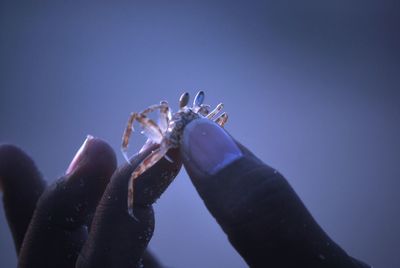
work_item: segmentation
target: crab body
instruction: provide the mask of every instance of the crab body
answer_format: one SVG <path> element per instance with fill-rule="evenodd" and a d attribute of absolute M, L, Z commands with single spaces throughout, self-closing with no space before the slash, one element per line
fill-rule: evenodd
<path fill-rule="evenodd" d="M 193 112 L 192 109 L 189 108 L 184 111 L 180 111 L 174 114 L 171 121 L 170 122 L 167 132 L 165 134 L 164 141 L 172 148 L 176 148 L 180 146 L 180 143 L 182 136 L 184 128 L 192 121 L 201 117 L 203 117 L 197 113 Z"/>

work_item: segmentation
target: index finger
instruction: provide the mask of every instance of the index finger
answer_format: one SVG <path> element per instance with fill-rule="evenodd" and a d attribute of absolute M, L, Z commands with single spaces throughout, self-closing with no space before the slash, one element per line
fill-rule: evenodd
<path fill-rule="evenodd" d="M 17 253 L 19 253 L 25 234 L 36 206 L 37 201 L 46 187 L 46 183 L 34 162 L 24 151 L 16 146 L 8 144 L 4 144 L 0 146 L 0 189 L 3 193 L 3 204 L 7 219 L 13 238 Z"/>

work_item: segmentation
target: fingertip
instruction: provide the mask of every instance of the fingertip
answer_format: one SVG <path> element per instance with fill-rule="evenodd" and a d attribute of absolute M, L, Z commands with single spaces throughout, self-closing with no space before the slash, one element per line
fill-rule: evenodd
<path fill-rule="evenodd" d="M 112 174 L 116 167 L 116 157 L 114 152 L 110 146 L 104 141 L 98 138 L 88 136 L 76 154 L 67 170 L 68 173 L 49 186 L 39 199 L 34 219 L 33 224 L 40 225 L 58 226 L 65 229 L 72 230 L 77 228 L 85 224 L 90 216 L 94 211 L 109 181 Z M 46 215 L 50 215 L 50 221 L 48 216 Z"/>
<path fill-rule="evenodd" d="M 180 152 L 177 148 L 173 148 L 168 151 L 165 157 L 161 159 L 152 167 L 147 171 L 142 174 L 137 180 L 135 186 L 135 198 L 134 202 L 138 205 L 152 205 L 155 201 L 161 197 L 161 196 L 178 174 L 182 164 Z"/>
<path fill-rule="evenodd" d="M 66 175 L 63 177 L 50 189 L 49 194 L 46 193 L 47 198 L 42 201 L 47 204 L 50 203 L 58 202 L 59 206 L 56 212 L 61 214 L 60 219 L 66 226 L 70 224 L 74 226 L 84 223 L 91 214 L 94 213 L 96 207 L 117 166 L 117 159 L 114 151 L 108 143 L 101 139 L 88 135 L 69 165 Z M 69 217 L 75 220 L 72 222 L 64 222 L 64 215 Z"/>
<path fill-rule="evenodd" d="M 16 146 L 7 144 L 0 145 L 0 178 L 3 191 L 3 198 L 6 216 L 13 234 L 17 252 L 22 248 L 19 259 L 28 263 L 54 263 L 71 262 L 56 256 L 74 256 L 74 252 L 83 244 L 85 234 L 80 226 L 85 223 L 87 216 L 93 211 L 105 188 L 115 168 L 117 163 L 115 154 L 111 147 L 103 140 L 89 136 L 82 149 L 78 152 L 65 177 L 47 190 L 36 207 L 37 201 L 45 188 L 45 183 L 42 179 L 41 175 L 33 161 L 25 152 Z M 64 248 L 55 245 L 64 245 L 64 240 L 74 245 L 70 252 L 65 252 Z M 43 255 L 44 248 L 49 255 L 55 256 L 48 258 Z M 27 233 L 27 230 L 32 218 L 32 223 Z M 21 242 L 26 240 L 23 247 Z M 32 216 L 36 208 L 36 214 Z"/>
<path fill-rule="evenodd" d="M 182 165 L 181 155 L 179 149 L 173 148 L 166 153 L 166 157 L 161 158 L 160 160 L 138 177 L 135 181 L 134 202 L 135 205 L 148 206 L 154 203 L 162 194 L 177 175 Z M 142 161 L 155 150 L 160 146 L 156 144 L 153 144 L 132 157 L 129 163 L 124 164 L 118 168 L 111 178 L 111 182 L 106 191 L 102 199 L 101 204 L 107 206 L 116 207 L 116 209 L 126 206 L 126 200 L 128 193 L 128 183 L 133 172 Z"/>
<path fill-rule="evenodd" d="M 104 141 L 98 138 L 88 136 L 76 154 L 68 168 L 66 175 L 62 177 L 48 188 L 42 195 L 39 201 L 22 247 L 20 257 L 24 264 L 29 264 L 36 267 L 72 267 L 76 260 L 78 254 L 87 236 L 87 230 L 85 226 L 90 220 L 115 168 L 117 163 L 115 154 L 111 147 Z"/>
<path fill-rule="evenodd" d="M 205 176 L 213 176 L 229 165 L 241 158 L 244 154 L 229 134 L 221 127 L 214 122 L 208 119 L 203 118 L 192 121 L 185 127 L 181 146 L 181 150 L 185 167 L 195 173 L 201 174 Z"/>
<path fill-rule="evenodd" d="M 88 135 L 82 145 L 78 150 L 76 154 L 72 160 L 66 172 L 66 176 L 68 180 L 72 180 L 77 177 L 86 177 L 99 178 L 105 180 L 104 183 L 108 183 L 108 180 L 112 174 L 115 170 L 117 165 L 117 161 L 116 156 L 114 151 L 108 143 L 101 139 Z"/>
<path fill-rule="evenodd" d="M 30 156 L 17 146 L 10 144 L 2 144 L 0 147 L 0 183 L 3 194 L 3 203 L 6 216 L 14 241 L 17 252 L 19 251 L 28 226 L 36 206 L 37 201 L 46 187 L 46 183 L 43 179 L 41 174 Z"/>
<path fill-rule="evenodd" d="M 25 190 L 33 191 L 32 189 L 36 191 L 43 190 L 45 183 L 40 172 L 29 155 L 17 146 L 10 144 L 2 144 L 0 147 L 0 190 L 6 195 L 13 192 L 19 192 Z"/>
<path fill-rule="evenodd" d="M 179 149 L 172 149 L 166 153 L 172 162 L 164 158 L 160 159 L 157 163 L 138 177 L 135 183 L 135 196 L 133 212 L 136 220 L 129 215 L 127 205 L 128 182 L 134 169 L 150 154 L 157 149 L 158 145 L 154 144 L 146 148 L 130 159 L 130 163 L 126 163 L 117 169 L 105 191 L 95 213 L 88 238 L 82 251 L 81 257 L 79 258 L 77 267 L 82 267 L 103 265 L 111 267 L 121 267 L 122 264 L 126 265 L 130 263 L 135 266 L 141 257 L 152 235 L 154 228 L 154 215 L 152 205 L 161 195 L 178 173 L 181 166 L 181 161 Z M 109 244 L 118 245 L 110 248 Z M 119 228 L 115 228 L 117 222 Z"/>

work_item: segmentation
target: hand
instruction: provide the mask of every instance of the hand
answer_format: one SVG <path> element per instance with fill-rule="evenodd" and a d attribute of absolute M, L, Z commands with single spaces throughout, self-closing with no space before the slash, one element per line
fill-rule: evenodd
<path fill-rule="evenodd" d="M 251 267 L 369 267 L 349 256 L 327 236 L 314 220 L 282 175 L 259 160 L 243 146 L 234 140 L 221 128 L 208 120 L 199 119 L 189 124 L 185 129 L 180 152 L 169 152 L 169 157 L 174 159 L 174 165 L 163 158 L 139 179 L 136 187 L 135 214 L 140 220 L 135 222 L 126 212 L 127 181 L 133 169 L 149 152 L 151 148 L 132 159 L 132 166 L 126 165 L 116 170 L 103 195 L 104 186 L 97 188 L 94 182 L 103 181 L 105 185 L 115 166 L 115 157 L 111 149 L 104 142 L 97 140 L 91 142 L 92 153 L 86 152 L 87 165 L 75 165 L 73 161 L 67 175 L 54 186 L 47 189 L 40 199 L 26 235 L 19 257 L 20 266 L 41 266 L 72 267 L 76 262 L 78 267 L 135 267 L 142 256 L 145 267 L 161 267 L 145 249 L 154 229 L 154 220 L 151 205 L 165 189 L 180 169 L 180 155 L 192 181 L 209 210 L 227 235 L 233 246 Z M 45 187 L 34 164 L 24 153 L 12 146 L 0 148 L 0 175 L 4 190 L 3 200 L 18 250 L 34 208 L 27 207 L 25 213 L 17 209 L 18 202 L 34 204 Z M 90 225 L 96 202 L 102 196 L 88 233 L 84 225 Z M 77 215 L 72 211 L 77 204 L 89 204 Z M 33 202 L 19 201 L 24 195 Z"/>
<path fill-rule="evenodd" d="M 139 177 L 136 184 L 136 194 L 134 211 L 137 221 L 127 214 L 127 187 L 130 174 L 142 159 L 150 153 L 155 146 L 151 146 L 131 159 L 131 166 L 127 163 L 116 170 L 116 157 L 110 146 L 100 139 L 88 137 L 72 161 L 65 175 L 52 185 L 47 187 L 32 159 L 20 149 L 11 145 L 0 145 L 0 183 L 3 193 L 3 202 L 7 218 L 19 257 L 18 262 L 19 267 L 123 267 L 137 267 L 142 257 L 145 267 L 160 267 L 159 263 L 149 252 L 145 250 L 154 230 L 154 218 L 152 204 L 166 188 L 179 171 L 181 163 L 177 150 L 168 152 L 169 157 L 174 160 L 174 164 L 163 159 Z"/>
<path fill-rule="evenodd" d="M 185 129 L 181 149 L 184 165 L 194 185 L 209 211 L 215 218 L 228 237 L 232 245 L 251 267 L 369 267 L 369 266 L 349 256 L 331 239 L 327 235 L 315 221 L 284 177 L 274 169 L 265 164 L 218 126 L 209 120 L 201 119 L 191 122 Z"/>

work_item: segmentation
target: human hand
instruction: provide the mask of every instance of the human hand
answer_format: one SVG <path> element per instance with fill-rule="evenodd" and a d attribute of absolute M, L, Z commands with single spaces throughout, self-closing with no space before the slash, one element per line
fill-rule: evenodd
<path fill-rule="evenodd" d="M 173 164 L 163 159 L 138 179 L 136 188 L 135 214 L 140 220 L 135 222 L 126 212 L 127 182 L 133 169 L 149 152 L 150 148 L 132 159 L 132 165 L 126 165 L 117 170 L 104 193 L 104 188 L 116 166 L 114 153 L 103 141 L 95 140 L 92 153 L 85 152 L 90 161 L 60 179 L 56 187 L 48 188 L 39 201 L 35 214 L 26 235 L 25 231 L 34 208 L 26 204 L 35 204 L 45 186 L 32 161 L 22 152 L 14 147 L 1 147 L 0 152 L 0 175 L 4 190 L 3 198 L 8 218 L 18 250 L 25 235 L 25 239 L 19 257 L 19 266 L 70 267 L 76 265 L 80 267 L 121 267 L 136 266 L 141 257 L 150 256 L 144 252 L 154 227 L 154 218 L 151 204 L 163 192 L 180 168 L 180 154 L 176 151 L 168 154 L 175 160 Z M 243 146 L 235 141 L 221 128 L 208 120 L 198 119 L 185 128 L 181 151 L 184 164 L 195 186 L 207 207 L 225 232 L 234 247 L 251 267 L 369 267 L 349 256 L 327 236 L 314 220 L 283 176 L 257 158 Z M 98 206 L 89 233 L 84 226 L 89 223 L 96 206 L 96 201 L 102 196 Z M 159 267 L 158 263 L 151 256 L 144 259 L 150 267 Z M 86 207 L 77 209 L 82 213 L 74 214 L 73 209 L 83 200 Z M 155 195 L 148 196 L 149 189 L 155 190 Z M 160 177 L 165 177 L 164 183 L 160 183 Z"/>
<path fill-rule="evenodd" d="M 127 163 L 116 170 L 116 157 L 110 146 L 100 139 L 89 137 L 73 159 L 65 175 L 48 187 L 31 158 L 19 148 L 11 145 L 0 145 L 0 183 L 3 194 L 3 203 L 18 255 L 18 267 L 138 267 L 142 258 L 145 267 L 160 267 L 159 263 L 149 252 L 145 250 L 154 230 L 154 218 L 152 203 L 159 197 L 179 171 L 181 163 L 177 150 L 168 152 L 169 157 L 175 161 L 172 163 L 163 159 L 138 178 L 136 185 L 137 191 L 134 210 L 138 221 L 128 215 L 126 207 L 127 185 L 132 171 L 155 147 L 149 147 L 131 159 L 131 166 Z"/>
<path fill-rule="evenodd" d="M 283 176 L 278 172 L 261 161 L 242 145 L 236 141 L 220 127 L 209 120 L 199 119 L 186 126 L 181 147 L 183 163 L 194 185 L 209 211 L 214 217 L 228 237 L 229 241 L 250 267 L 370 267 L 351 257 L 332 240 L 328 236 L 315 221 L 302 202 Z"/>

